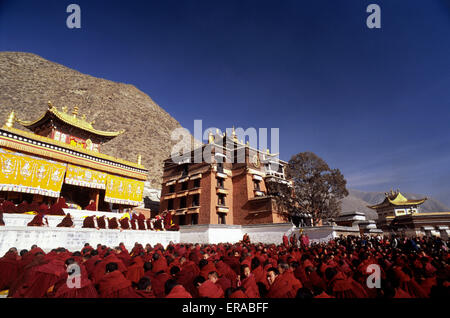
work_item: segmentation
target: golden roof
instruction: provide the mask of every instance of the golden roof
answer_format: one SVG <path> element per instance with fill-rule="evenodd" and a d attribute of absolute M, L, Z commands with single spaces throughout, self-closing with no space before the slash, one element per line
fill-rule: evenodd
<path fill-rule="evenodd" d="M 133 177 L 144 178 L 144 177 L 148 171 L 142 164 L 135 163 L 97 152 L 68 144 L 46 137 L 29 132 L 14 128 L 11 128 L 6 126 L 1 127 L 1 130 L 15 134 L 19 136 L 24 137 L 37 142 L 43 142 L 53 146 L 56 146 L 67 149 L 69 151 L 77 152 L 85 155 L 112 162 L 113 163 L 120 164 L 139 170 L 126 172 L 126 175 L 129 175 Z M 23 144 L 19 149 L 14 144 L 8 143 L 8 140 L 13 141 L 13 138 L 5 137 L 4 145 L 0 139 L 0 146 L 10 147 L 17 150 L 32 152 L 31 148 L 39 148 L 30 142 L 18 141 Z M 110 165 L 100 168 L 101 162 L 92 162 L 93 165 L 88 165 L 89 167 L 100 170 L 111 169 L 106 171 L 112 171 L 112 169 L 116 169 L 115 173 L 123 175 L 126 169 L 120 168 L 119 166 L 115 167 L 110 166 Z M 62 154 L 56 153 L 53 149 L 53 155 L 57 159 L 70 162 L 69 158 L 66 153 Z M 48 150 L 40 149 L 36 149 L 35 154 L 48 156 L 50 154 Z M 89 160 L 84 158 L 82 163 L 78 161 L 82 158 L 75 158 L 74 156 L 70 156 L 74 161 L 72 163 L 84 165 Z"/>
<path fill-rule="evenodd" d="M 78 107 L 74 107 L 72 114 L 67 113 L 67 107 L 63 107 L 62 111 L 58 111 L 56 107 L 52 105 L 52 103 L 48 101 L 48 109 L 41 117 L 36 120 L 32 121 L 25 121 L 16 119 L 17 122 L 26 127 L 29 128 L 37 124 L 50 114 L 54 115 L 63 122 L 69 125 L 73 126 L 91 133 L 97 135 L 105 137 L 115 137 L 125 132 L 123 129 L 119 131 L 115 132 L 102 131 L 95 129 L 92 125 L 95 121 L 89 122 L 87 121 L 85 115 L 78 117 Z"/>
<path fill-rule="evenodd" d="M 370 207 L 368 208 L 375 209 L 392 205 L 396 206 L 413 205 L 419 205 L 424 203 L 427 199 L 428 198 L 425 198 L 417 200 L 410 200 L 408 199 L 398 191 L 394 192 L 391 189 L 390 193 L 385 193 L 385 197 L 384 201 L 379 204 L 371 206 L 367 206 Z"/>

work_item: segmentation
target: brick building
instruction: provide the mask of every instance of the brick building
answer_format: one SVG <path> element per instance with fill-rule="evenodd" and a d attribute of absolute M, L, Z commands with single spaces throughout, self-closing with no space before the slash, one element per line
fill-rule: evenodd
<path fill-rule="evenodd" d="M 253 148 L 243 142 L 239 142 L 233 129 L 232 137 L 223 134 L 209 135 L 209 142 L 183 156 L 181 160 L 176 162 L 171 158 L 164 160 L 164 168 L 160 207 L 160 212 L 170 212 L 174 217 L 173 222 L 180 225 L 207 224 L 219 224 L 242 225 L 249 224 L 282 223 L 287 221 L 278 213 L 274 198 L 268 195 L 266 185 L 270 182 L 277 182 L 289 185 L 290 183 L 285 179 L 284 168 L 286 162 L 279 160 L 276 154 L 272 154 L 268 151 L 263 152 Z"/>

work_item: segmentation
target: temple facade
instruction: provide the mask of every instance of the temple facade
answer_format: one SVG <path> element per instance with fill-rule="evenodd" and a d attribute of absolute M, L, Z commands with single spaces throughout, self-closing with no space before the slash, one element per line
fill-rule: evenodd
<path fill-rule="evenodd" d="M 202 146 L 184 155 L 183 159 L 177 162 L 170 158 L 164 161 L 164 167 L 160 206 L 160 212 L 170 212 L 174 217 L 174 223 L 181 225 L 212 224 L 244 225 L 249 224 L 283 223 L 287 222 L 279 212 L 272 196 L 267 194 L 267 185 L 272 182 L 290 185 L 285 178 L 284 169 L 286 162 L 279 160 L 275 154 L 271 154 L 268 149 L 265 153 L 239 141 L 233 129 L 233 134 L 229 136 L 217 134 L 213 136 L 210 132 L 208 144 Z"/>
<path fill-rule="evenodd" d="M 440 236 L 448 239 L 450 222 L 450 212 L 438 212 L 420 213 L 420 205 L 425 202 L 428 198 L 416 199 L 409 199 L 397 190 L 385 193 L 385 199 L 379 204 L 367 207 L 375 210 L 378 214 L 377 227 L 381 229 L 386 233 L 395 233 L 413 236 L 418 235 L 431 235 Z"/>
<path fill-rule="evenodd" d="M 85 115 L 79 117 L 77 106 L 70 115 L 65 107 L 59 110 L 49 102 L 47 111 L 34 121 L 27 121 L 16 118 L 14 111 L 10 115 L 6 123 L 0 130 L 0 164 L 2 171 L 0 178 L 0 198 L 18 203 L 23 201 L 52 203 L 60 196 L 64 197 L 70 208 L 84 209 L 89 203 L 94 203 L 96 210 L 106 211 L 117 210 L 141 205 L 144 186 L 148 171 L 140 162 L 134 163 L 107 155 L 100 152 L 102 144 L 125 132 L 123 131 L 111 132 L 98 130 L 92 127 L 93 122 L 88 122 Z M 31 131 L 26 131 L 14 127 L 18 123 Z"/>

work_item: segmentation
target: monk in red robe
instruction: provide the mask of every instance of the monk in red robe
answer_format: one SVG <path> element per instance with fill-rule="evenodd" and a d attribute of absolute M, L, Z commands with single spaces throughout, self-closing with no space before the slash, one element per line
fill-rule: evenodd
<path fill-rule="evenodd" d="M 246 297 L 251 298 L 260 298 L 258 286 L 257 285 L 253 274 L 251 273 L 250 268 L 248 265 L 242 265 L 241 268 L 241 274 L 238 278 L 238 286 L 244 288 Z"/>
<path fill-rule="evenodd" d="M 130 221 L 131 228 L 132 230 L 136 230 L 137 228 L 137 221 L 135 217 L 132 217 Z"/>
<path fill-rule="evenodd" d="M 9 289 L 12 283 L 17 279 L 19 272 L 20 257 L 17 252 L 17 248 L 11 248 L 0 260 L 0 291 L 3 290 Z"/>
<path fill-rule="evenodd" d="M 90 200 L 89 205 L 85 207 L 85 210 L 93 211 L 97 211 L 96 204 L 94 200 Z"/>
<path fill-rule="evenodd" d="M 6 213 L 18 213 L 16 205 L 13 202 L 6 200 L 2 203 L 3 212 Z"/>
<path fill-rule="evenodd" d="M 51 215 L 65 215 L 64 208 L 68 208 L 68 204 L 67 206 L 65 199 L 62 196 L 57 199 L 57 200 L 50 208 L 48 214 Z"/>
<path fill-rule="evenodd" d="M 28 223 L 27 222 L 27 226 L 43 226 L 47 225 L 48 227 L 48 222 L 46 218 L 44 218 L 44 214 L 40 213 L 36 215 L 35 215 L 33 219 Z"/>
<path fill-rule="evenodd" d="M 95 215 L 91 215 L 84 218 L 83 222 L 83 226 L 81 226 L 85 229 L 94 229 L 96 228 L 95 223 Z"/>
<path fill-rule="evenodd" d="M 140 212 L 137 218 L 138 229 L 141 230 L 146 230 L 145 223 L 145 216 L 141 213 Z"/>
<path fill-rule="evenodd" d="M 132 261 L 131 265 L 127 268 L 126 278 L 131 281 L 131 282 L 138 283 L 140 279 L 144 276 L 144 262 L 140 256 L 137 256 L 132 259 Z"/>
<path fill-rule="evenodd" d="M 108 220 L 108 228 L 111 229 L 118 229 L 119 225 L 118 226 L 117 218 L 115 217 L 111 218 L 106 219 Z"/>
<path fill-rule="evenodd" d="M 73 221 L 71 216 L 69 212 L 56 227 L 73 227 Z"/>
<path fill-rule="evenodd" d="M 131 286 L 131 282 L 125 278 L 123 274 L 119 271 L 117 263 L 107 263 L 105 274 L 101 280 L 100 280 L 98 289 L 100 298 L 140 298 L 140 297 Z"/>
<path fill-rule="evenodd" d="M 151 281 L 149 277 L 147 277 L 145 276 L 141 278 L 137 284 L 137 288 L 136 293 L 142 298 L 155 298 L 155 296 L 152 290 L 152 286 Z"/>
<path fill-rule="evenodd" d="M 47 203 L 41 203 L 41 205 L 39 205 L 38 213 L 47 215 L 49 211 L 49 207 Z"/>
<path fill-rule="evenodd" d="M 100 216 L 102 217 L 97 217 L 97 224 L 99 229 L 106 229 L 106 225 L 105 216 Z"/>
<path fill-rule="evenodd" d="M 293 292 L 293 288 L 292 287 L 287 280 L 282 278 L 279 274 L 279 272 L 277 268 L 272 267 L 267 270 L 267 276 L 270 286 L 270 288 L 266 296 L 268 298 L 293 298 L 296 296 Z"/>
<path fill-rule="evenodd" d="M 27 298 L 40 298 L 46 296 L 47 292 L 61 279 L 65 272 L 64 267 L 64 263 L 61 259 L 54 257 L 56 258 L 47 259 L 47 261 L 40 265 L 34 267 L 30 269 L 30 276 L 24 283 L 14 296 L 14 297 Z"/>
<path fill-rule="evenodd" d="M 215 283 L 218 281 L 219 277 L 218 278 L 218 273 L 214 271 L 210 273 L 208 279 L 199 286 L 199 296 L 202 298 L 224 298 L 224 292 L 222 288 L 217 284 Z"/>
<path fill-rule="evenodd" d="M 164 298 L 192 298 L 192 295 L 188 292 L 187 292 L 185 288 L 174 279 L 170 279 L 166 281 L 165 286 L 165 291 L 166 297 Z"/>
<path fill-rule="evenodd" d="M 170 279 L 170 275 L 163 271 L 161 271 L 156 273 L 152 281 L 152 289 L 154 293 L 156 298 L 164 298 L 165 296 L 165 285 L 166 281 Z"/>
<path fill-rule="evenodd" d="M 278 269 L 280 273 L 281 278 L 288 281 L 288 282 L 292 288 L 292 293 L 296 295 L 298 290 L 298 289 L 303 288 L 303 286 L 301 282 L 296 278 L 291 270 L 289 265 L 285 263 L 281 263 L 278 265 Z"/>
<path fill-rule="evenodd" d="M 29 212 L 31 211 L 29 205 L 29 203 L 25 200 L 21 202 L 17 207 L 17 213 L 22 213 Z"/>
<path fill-rule="evenodd" d="M 128 230 L 130 227 L 130 225 L 128 217 L 126 217 L 122 219 L 119 219 L 119 221 L 121 229 L 126 230 Z"/>
<path fill-rule="evenodd" d="M 289 246 L 289 240 L 287 236 L 286 235 L 285 233 L 282 238 L 283 244 L 285 248 L 288 248 Z"/>
<path fill-rule="evenodd" d="M 54 297 L 57 298 L 97 298 L 98 294 L 96 289 L 92 282 L 88 278 L 88 274 L 84 265 L 77 263 L 74 258 L 70 258 L 65 261 L 65 266 L 66 272 L 62 277 L 59 283 L 55 284 Z M 77 273 L 75 268 L 77 265 L 79 269 L 79 273 Z M 67 270 L 70 270 L 70 278 Z"/>

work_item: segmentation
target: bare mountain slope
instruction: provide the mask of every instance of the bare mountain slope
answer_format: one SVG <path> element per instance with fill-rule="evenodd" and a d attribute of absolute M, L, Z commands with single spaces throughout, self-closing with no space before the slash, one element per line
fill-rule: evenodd
<path fill-rule="evenodd" d="M 115 82 L 83 74 L 59 64 L 51 62 L 34 54 L 17 52 L 0 52 L 0 125 L 3 125 L 10 111 L 15 110 L 18 118 L 25 120 L 35 120 L 47 109 L 47 101 L 51 101 L 59 109 L 63 106 L 67 106 L 70 112 L 74 106 L 79 106 L 79 114 L 87 114 L 87 120 L 95 120 L 94 127 L 101 130 L 116 131 L 125 128 L 126 132 L 104 145 L 101 152 L 137 163 L 137 155 L 142 154 L 142 162 L 149 171 L 148 179 L 151 183 L 151 187 L 156 188 L 160 187 L 163 160 L 167 158 L 174 143 L 171 139 L 171 132 L 182 125 L 159 106 L 147 95 L 132 85 Z M 16 123 L 15 127 L 27 130 Z"/>

